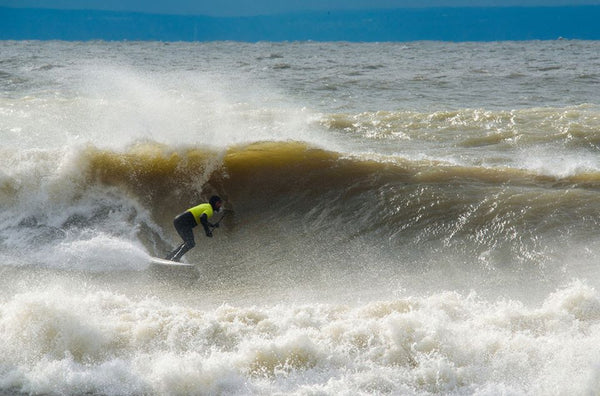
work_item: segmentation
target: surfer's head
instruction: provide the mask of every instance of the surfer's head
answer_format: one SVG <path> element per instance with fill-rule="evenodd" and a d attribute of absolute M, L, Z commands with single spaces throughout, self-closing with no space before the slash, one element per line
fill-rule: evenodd
<path fill-rule="evenodd" d="M 222 199 L 218 196 L 215 195 L 210 198 L 209 202 L 214 211 L 219 211 L 222 205 Z"/>

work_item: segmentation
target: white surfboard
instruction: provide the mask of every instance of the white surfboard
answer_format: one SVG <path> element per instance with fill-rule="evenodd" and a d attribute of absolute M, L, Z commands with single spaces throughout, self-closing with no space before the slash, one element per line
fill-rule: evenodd
<path fill-rule="evenodd" d="M 182 263 L 154 257 L 149 257 L 149 271 L 154 275 L 162 279 L 180 282 L 183 280 L 187 281 L 197 279 L 199 276 L 199 272 L 197 266 L 193 264 Z"/>
<path fill-rule="evenodd" d="M 191 264 L 182 263 L 160 258 L 154 257 L 150 257 L 149 261 L 150 261 L 151 266 L 155 266 L 168 268 L 170 267 L 183 269 L 181 268 L 188 268 L 192 269 L 195 268 L 195 265 Z"/>

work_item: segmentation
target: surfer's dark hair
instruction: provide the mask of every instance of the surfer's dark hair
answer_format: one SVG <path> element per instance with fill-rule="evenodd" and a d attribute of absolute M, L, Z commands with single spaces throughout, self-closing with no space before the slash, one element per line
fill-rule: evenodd
<path fill-rule="evenodd" d="M 209 201 L 210 205 L 214 208 L 217 202 L 222 201 L 222 199 L 218 196 L 215 195 L 211 197 Z"/>

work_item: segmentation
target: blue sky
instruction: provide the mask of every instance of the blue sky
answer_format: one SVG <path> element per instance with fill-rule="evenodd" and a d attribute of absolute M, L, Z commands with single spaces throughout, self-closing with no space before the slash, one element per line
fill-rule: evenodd
<path fill-rule="evenodd" d="M 239 16 L 264 15 L 304 11 L 323 11 L 373 9 L 380 9 L 414 7 L 453 7 L 474 6 L 478 7 L 501 6 L 544 6 L 577 5 L 600 5 L 600 0 L 447 0 L 210 0 L 63 0 L 0 0 L 0 6 L 23 8 L 87 9 L 121 11 L 129 11 L 164 14 L 187 14 L 217 16 Z"/>

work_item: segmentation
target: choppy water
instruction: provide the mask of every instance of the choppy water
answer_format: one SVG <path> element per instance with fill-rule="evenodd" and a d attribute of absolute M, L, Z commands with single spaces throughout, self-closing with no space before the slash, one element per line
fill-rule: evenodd
<path fill-rule="evenodd" d="M 600 273 L 598 269 L 600 164 L 600 43 L 560 40 L 552 42 L 355 44 L 345 43 L 130 43 L 0 42 L 0 390 L 6 393 L 58 394 L 594 394 L 600 391 Z M 212 240 L 197 232 L 197 246 L 185 259 L 198 265 L 198 277 L 149 271 L 148 256 L 161 256 L 179 241 L 171 225 L 173 216 L 215 193 L 225 197 L 228 213 Z"/>

